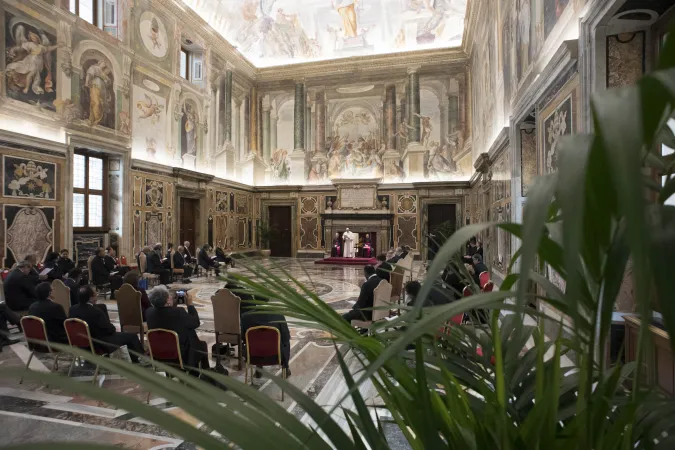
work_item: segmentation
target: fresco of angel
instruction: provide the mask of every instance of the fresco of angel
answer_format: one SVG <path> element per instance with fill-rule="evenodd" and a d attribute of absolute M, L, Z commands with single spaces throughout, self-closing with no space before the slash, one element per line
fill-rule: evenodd
<path fill-rule="evenodd" d="M 53 92 L 54 84 L 52 72 L 52 52 L 61 45 L 52 45 L 50 39 L 44 31 L 37 29 L 38 34 L 30 30 L 26 38 L 26 27 L 21 23 L 14 28 L 14 46 L 9 48 L 7 52 L 7 64 L 6 68 L 9 90 L 20 90 L 26 95 L 30 90 L 37 95 Z M 46 74 L 43 79 L 43 73 L 46 69 Z"/>
<path fill-rule="evenodd" d="M 150 120 L 153 125 L 157 123 L 160 118 L 162 113 L 164 109 L 164 105 L 159 105 L 157 101 L 147 94 L 144 94 L 144 100 L 137 101 L 137 108 L 140 112 L 139 119 L 145 119 L 150 118 Z"/>

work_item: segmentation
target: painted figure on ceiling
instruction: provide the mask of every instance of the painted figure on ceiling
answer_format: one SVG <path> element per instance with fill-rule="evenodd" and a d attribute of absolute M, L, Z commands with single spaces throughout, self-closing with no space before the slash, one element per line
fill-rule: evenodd
<path fill-rule="evenodd" d="M 340 15 L 342 19 L 343 25 L 344 37 L 356 37 L 358 34 L 357 21 L 356 6 L 359 0 L 336 0 L 332 1 L 333 7 Z"/>
<path fill-rule="evenodd" d="M 19 24 L 15 29 L 14 37 L 15 45 L 7 51 L 9 63 L 6 68 L 9 89 L 22 90 L 25 95 L 31 89 L 37 95 L 53 92 L 52 65 L 51 53 L 61 45 L 52 45 L 48 37 L 43 31 L 39 30 L 40 36 L 30 30 L 27 40 L 24 25 Z M 47 73 L 43 84 L 42 73 L 46 68 Z"/>

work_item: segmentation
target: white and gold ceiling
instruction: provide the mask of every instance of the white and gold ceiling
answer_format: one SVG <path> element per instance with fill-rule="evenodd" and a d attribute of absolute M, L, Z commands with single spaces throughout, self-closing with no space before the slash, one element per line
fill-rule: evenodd
<path fill-rule="evenodd" d="M 188 5 L 257 67 L 266 67 L 332 59 L 393 53 L 430 49 L 459 47 L 462 43 L 467 0 L 183 0 Z"/>

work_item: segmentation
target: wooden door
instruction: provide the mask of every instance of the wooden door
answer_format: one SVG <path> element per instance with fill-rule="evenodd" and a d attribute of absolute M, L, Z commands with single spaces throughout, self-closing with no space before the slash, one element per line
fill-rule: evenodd
<path fill-rule="evenodd" d="M 456 204 L 432 204 L 428 206 L 427 242 L 428 246 L 428 260 L 432 260 L 439 248 L 444 242 L 442 235 L 437 228 L 442 227 L 444 231 L 444 234 L 448 234 L 446 230 L 448 227 L 444 225 L 449 225 L 453 233 L 455 231 L 456 223 Z M 449 236 L 445 236 L 447 239 Z"/>
<path fill-rule="evenodd" d="M 276 232 L 270 242 L 271 257 L 292 257 L 292 210 L 291 206 L 269 206 L 269 225 L 274 228 Z"/>
<path fill-rule="evenodd" d="M 201 243 L 196 243 L 198 205 L 199 199 L 186 198 L 182 197 L 180 199 L 180 244 L 182 245 L 185 241 L 189 241 L 191 244 L 191 251 L 193 254 Z"/>

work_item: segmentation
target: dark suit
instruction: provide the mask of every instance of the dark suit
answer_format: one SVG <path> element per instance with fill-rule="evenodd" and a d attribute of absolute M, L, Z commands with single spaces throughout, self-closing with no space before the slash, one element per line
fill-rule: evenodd
<path fill-rule="evenodd" d="M 92 277 L 93 283 L 97 286 L 99 286 L 110 283 L 111 295 L 111 299 L 115 299 L 115 292 L 123 284 L 122 277 L 119 273 L 111 274 L 114 270 L 115 266 L 114 260 L 108 255 L 102 257 L 98 256 L 95 256 L 91 263 Z"/>
<path fill-rule="evenodd" d="M 26 275 L 17 268 L 12 270 L 4 281 L 4 292 L 7 306 L 13 311 L 26 311 L 32 303 L 36 300 L 35 293 L 35 288 L 36 284 L 30 275 Z"/>
<path fill-rule="evenodd" d="M 66 344 L 69 342 L 64 327 L 64 322 L 67 318 L 63 307 L 59 304 L 54 302 L 49 299 L 44 300 L 40 300 L 33 303 L 28 310 L 29 314 L 40 318 L 44 320 L 47 331 L 48 339 L 50 342 Z"/>
<path fill-rule="evenodd" d="M 215 252 L 216 254 L 216 260 L 220 262 L 223 262 L 229 265 L 230 263 L 234 268 L 234 263 L 232 258 L 227 256 L 222 249 L 218 247 Z"/>
<path fill-rule="evenodd" d="M 353 320 L 364 320 L 368 321 L 372 320 L 372 310 L 363 310 L 369 308 L 373 308 L 374 302 L 374 290 L 382 280 L 382 279 L 375 274 L 370 276 L 361 288 L 360 294 L 356 303 L 353 307 L 352 310 L 343 315 L 343 318 L 349 322 Z"/>
<path fill-rule="evenodd" d="M 72 260 L 68 259 L 70 258 L 64 258 L 60 257 L 57 261 L 57 265 L 63 274 L 66 275 L 75 267 L 75 265 Z"/>
<path fill-rule="evenodd" d="M 376 269 L 376 273 L 378 277 L 387 281 L 390 282 L 390 275 L 393 270 L 394 270 L 391 264 L 390 264 L 386 262 L 382 262 Z"/>
<path fill-rule="evenodd" d="M 20 324 L 20 316 L 16 313 L 11 310 L 6 304 L 0 302 L 0 351 L 4 344 L 7 340 L 6 336 L 8 333 L 8 329 L 7 322 L 17 326 L 21 325 Z"/>
<path fill-rule="evenodd" d="M 252 327 L 261 326 L 268 326 L 277 328 L 280 332 L 281 344 L 281 357 L 282 367 L 287 368 L 290 358 L 290 332 L 284 316 L 280 314 L 267 313 L 262 314 L 251 312 L 246 312 L 241 317 L 242 336 L 245 340 L 246 331 Z"/>
<path fill-rule="evenodd" d="M 191 263 L 193 260 L 193 258 L 188 248 L 185 248 L 185 254 L 184 258 L 187 263 Z"/>
<path fill-rule="evenodd" d="M 453 296 L 453 292 L 449 290 L 444 287 L 439 283 L 434 283 L 430 293 L 424 300 L 423 306 L 426 307 L 431 306 L 435 306 L 447 304 L 451 302 L 455 299 Z M 413 298 L 412 300 L 408 302 L 408 306 L 415 306 L 417 298 Z"/>
<path fill-rule="evenodd" d="M 461 280 L 459 275 L 450 269 L 446 269 L 443 273 L 441 277 L 442 281 L 451 288 L 451 294 L 456 300 L 463 296 L 463 292 L 465 285 Z"/>
<path fill-rule="evenodd" d="M 207 252 L 203 249 L 201 249 L 198 255 L 198 264 L 205 269 L 211 268 L 213 267 L 214 268 L 217 275 L 219 274 L 219 269 L 218 269 L 216 264 L 209 256 Z"/>
<path fill-rule="evenodd" d="M 386 261 L 388 263 L 394 265 L 392 264 L 397 264 L 402 258 L 402 256 L 398 255 L 394 255 L 393 257 Z"/>
<path fill-rule="evenodd" d="M 57 260 L 52 260 L 44 264 L 44 269 L 52 269 L 47 274 L 47 280 L 51 282 L 52 281 L 58 279 L 62 279 L 64 274 L 59 267 Z"/>
<path fill-rule="evenodd" d="M 152 251 L 147 259 L 147 272 L 159 275 L 160 279 L 160 283 L 165 285 L 170 284 L 171 280 L 171 275 L 170 270 L 165 268 L 159 255 L 156 251 Z"/>
<path fill-rule="evenodd" d="M 185 366 L 196 368 L 200 362 L 203 369 L 209 369 L 208 355 L 208 351 L 206 343 L 200 340 L 196 334 L 196 330 L 200 325 L 200 320 L 197 311 L 194 306 L 188 304 L 187 311 L 181 307 L 152 307 L 148 309 L 146 313 L 148 330 L 160 328 L 175 331 L 178 335 L 182 358 Z"/>
<path fill-rule="evenodd" d="M 78 303 L 78 293 L 80 286 L 82 285 L 75 280 L 71 278 L 64 279 L 64 283 L 70 290 L 70 305 L 72 306 Z"/>
<path fill-rule="evenodd" d="M 183 278 L 189 278 L 192 274 L 192 267 L 186 264 L 186 261 L 183 255 L 176 251 L 173 255 L 173 259 L 174 269 L 183 269 L 184 271 Z"/>
<path fill-rule="evenodd" d="M 101 348 L 107 352 L 112 352 L 119 347 L 126 345 L 130 351 L 142 354 L 143 350 L 137 335 L 135 334 L 123 332 L 117 332 L 115 327 L 110 321 L 103 309 L 89 303 L 83 305 L 78 303 L 70 308 L 69 313 L 69 318 L 76 318 L 87 322 L 92 339 L 102 341 L 111 345 L 102 345 L 99 343 L 95 343 L 96 348 Z M 137 362 L 139 358 L 132 353 L 131 355 L 132 361 Z"/>
<path fill-rule="evenodd" d="M 478 284 L 482 289 L 482 286 L 480 286 L 480 279 L 479 277 L 481 272 L 486 272 L 490 273 L 487 267 L 484 263 L 481 262 L 473 265 L 474 271 L 474 279 L 477 285 Z"/>

